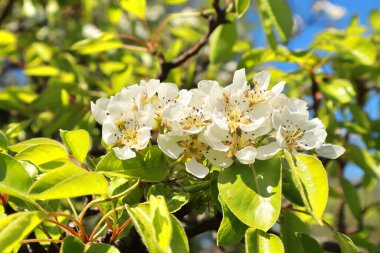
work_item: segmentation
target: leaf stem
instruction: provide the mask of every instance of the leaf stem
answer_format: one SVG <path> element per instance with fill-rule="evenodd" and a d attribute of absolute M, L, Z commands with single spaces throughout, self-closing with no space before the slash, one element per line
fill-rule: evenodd
<path fill-rule="evenodd" d="M 122 210 L 126 207 L 123 206 L 121 206 L 116 208 L 112 210 L 111 210 L 104 215 L 99 221 L 96 225 L 91 234 L 89 238 L 89 241 L 92 241 L 96 232 L 99 228 L 100 226 L 107 218 L 109 216 L 114 212 Z"/>
<path fill-rule="evenodd" d="M 77 217 L 78 219 L 78 214 L 75 208 L 75 207 L 72 202 L 70 198 L 67 198 L 68 203 L 76 219 Z"/>
<path fill-rule="evenodd" d="M 52 219 L 47 218 L 47 219 L 44 220 L 55 224 L 59 227 L 64 231 L 67 233 L 68 233 L 76 237 L 79 237 L 79 234 L 75 231 L 69 227 Z"/>

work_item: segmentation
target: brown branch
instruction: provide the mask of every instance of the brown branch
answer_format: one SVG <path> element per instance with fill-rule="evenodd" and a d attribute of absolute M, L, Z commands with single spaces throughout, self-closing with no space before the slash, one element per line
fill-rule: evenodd
<path fill-rule="evenodd" d="M 208 42 L 211 35 L 218 26 L 222 24 L 227 23 L 226 16 L 226 10 L 221 8 L 219 4 L 219 0 L 213 0 L 213 6 L 216 12 L 216 16 L 209 16 L 208 30 L 198 43 L 181 54 L 176 58 L 172 61 L 166 61 L 162 53 L 156 52 L 156 55 L 160 58 L 161 72 L 158 76 L 158 79 L 162 81 L 165 80 L 172 69 L 176 68 L 184 63 L 189 59 L 197 54 Z"/>

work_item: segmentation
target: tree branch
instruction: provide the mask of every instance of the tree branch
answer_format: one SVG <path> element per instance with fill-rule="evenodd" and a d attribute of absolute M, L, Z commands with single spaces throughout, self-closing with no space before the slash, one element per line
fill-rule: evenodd
<path fill-rule="evenodd" d="M 222 24 L 227 23 L 226 16 L 226 10 L 221 8 L 218 0 L 213 0 L 213 6 L 216 12 L 216 17 L 209 16 L 209 22 L 207 31 L 198 43 L 181 54 L 176 58 L 172 61 L 166 61 L 162 53 L 156 53 L 160 60 L 161 69 L 161 73 L 158 75 L 158 79 L 162 81 L 166 79 L 171 70 L 183 64 L 189 59 L 197 54 L 208 42 L 211 35 L 218 26 Z"/>

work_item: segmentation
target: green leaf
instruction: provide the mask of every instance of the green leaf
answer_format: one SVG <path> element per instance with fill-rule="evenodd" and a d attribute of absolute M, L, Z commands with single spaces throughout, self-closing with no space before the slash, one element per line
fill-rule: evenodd
<path fill-rule="evenodd" d="M 114 246 L 107 244 L 103 244 L 93 243 L 95 244 L 91 244 L 89 248 L 84 252 L 86 253 L 120 253 L 120 251 Z M 71 252 L 75 253 L 72 251 L 71 251 Z"/>
<path fill-rule="evenodd" d="M 225 62 L 231 59 L 234 55 L 232 50 L 237 38 L 236 23 L 229 23 L 228 24 L 224 24 L 220 26 L 215 30 L 210 39 L 210 59 L 211 63 L 215 64 L 221 62 Z"/>
<path fill-rule="evenodd" d="M 0 132 L 0 153 L 2 149 L 7 149 L 8 145 L 8 139 L 4 132 L 1 129 Z"/>
<path fill-rule="evenodd" d="M 342 79 L 335 79 L 328 83 L 322 82 L 319 83 L 319 87 L 324 94 L 329 97 L 342 104 L 346 104 L 350 102 L 355 95 L 356 97 L 356 93 L 352 85 L 348 80 Z"/>
<path fill-rule="evenodd" d="M 32 186 L 29 193 L 32 198 L 42 200 L 53 199 L 68 198 L 93 194 L 105 194 L 107 191 L 108 184 L 106 179 L 101 175 L 94 172 L 87 172 L 83 169 L 78 167 L 63 167 L 58 169 L 50 170 L 39 178 Z"/>
<path fill-rule="evenodd" d="M 341 176 L 340 181 L 341 185 L 343 189 L 344 199 L 352 213 L 355 218 L 359 221 L 361 217 L 361 204 L 357 190 L 349 181 L 342 177 Z"/>
<path fill-rule="evenodd" d="M 220 246 L 233 245 L 240 241 L 243 237 L 248 227 L 237 218 L 234 215 L 228 208 L 224 202 L 223 201 L 221 197 L 219 197 L 219 202 L 221 203 L 223 214 L 223 218 L 217 233 L 217 245 Z"/>
<path fill-rule="evenodd" d="M 142 203 L 134 207 L 127 206 L 128 213 L 131 217 L 134 224 L 149 252 L 153 253 L 178 252 L 189 252 L 189 248 L 186 235 L 182 227 L 172 214 L 169 213 L 165 201 L 165 199 L 161 196 L 155 198 L 152 194 L 149 199 L 149 203 Z"/>
<path fill-rule="evenodd" d="M 281 165 L 279 157 L 273 157 L 272 159 L 264 161 L 257 161 L 251 166 L 239 164 L 234 164 L 228 168 L 224 169 L 220 173 L 218 181 L 218 186 L 221 197 L 231 211 L 240 220 L 251 227 L 257 228 L 266 231 L 270 229 L 275 223 L 279 216 L 281 208 Z"/>
<path fill-rule="evenodd" d="M 9 253 L 26 237 L 41 223 L 45 216 L 42 212 L 19 212 L 6 217 L 0 220 L 0 252 L 5 253 Z"/>
<path fill-rule="evenodd" d="M 280 234 L 284 244 L 285 250 L 285 252 L 298 253 L 305 253 L 303 249 L 303 245 L 302 243 L 297 236 L 297 234 L 302 233 L 309 233 L 308 227 L 304 224 L 300 218 L 293 213 L 289 211 L 284 211 L 281 216 L 280 220 L 281 230 L 281 234 Z"/>
<path fill-rule="evenodd" d="M 75 237 L 68 235 L 63 241 L 62 245 L 60 249 L 60 253 L 84 253 L 85 250 L 85 246 L 83 242 L 79 239 Z"/>
<path fill-rule="evenodd" d="M 155 196 L 162 196 L 165 198 L 169 212 L 173 213 L 177 211 L 184 205 L 189 201 L 190 195 L 189 193 L 179 191 L 172 189 L 167 186 L 163 184 L 157 184 L 150 187 L 148 192 L 148 196 L 152 195 Z"/>
<path fill-rule="evenodd" d="M 87 154 L 90 147 L 90 138 L 89 134 L 86 130 L 80 129 L 81 130 L 68 131 L 64 130 L 60 130 L 60 134 L 63 141 L 68 148 L 72 154 L 79 162 L 83 163 L 84 159 L 85 159 Z"/>
<path fill-rule="evenodd" d="M 181 224 L 174 215 L 170 215 L 172 226 L 172 239 L 170 245 L 172 252 L 185 252 L 183 253 L 189 252 L 189 246 L 187 237 L 185 232 Z"/>
<path fill-rule="evenodd" d="M 259 0 L 259 7 L 260 13 L 264 28 L 264 30 L 270 43 L 273 48 L 276 44 L 276 40 L 273 33 L 273 29 L 275 28 L 280 39 L 284 44 L 288 41 L 292 33 L 293 21 L 291 10 L 286 0 Z"/>
<path fill-rule="evenodd" d="M 44 144 L 40 144 L 38 145 L 34 145 L 20 151 L 15 157 L 16 158 L 20 160 L 24 160 L 29 161 L 35 164 L 35 165 L 39 165 L 55 160 L 62 158 L 68 158 L 68 156 L 67 151 L 60 145 Z"/>
<path fill-rule="evenodd" d="M 17 37 L 12 33 L 8 31 L 4 30 L 0 30 L 0 45 L 16 44 L 17 41 Z"/>
<path fill-rule="evenodd" d="M 187 2 L 189 0 L 165 0 L 165 4 L 175 5 L 176 4 L 183 4 Z"/>
<path fill-rule="evenodd" d="M 26 170 L 19 161 L 9 155 L 0 153 L 0 192 L 7 194 L 24 199 L 27 199 L 27 194 L 29 189 L 33 182 L 30 176 Z"/>
<path fill-rule="evenodd" d="M 145 19 L 146 13 L 146 0 L 137 0 L 139 1 L 133 0 L 121 0 L 120 3 L 121 7 L 128 12 L 142 19 Z"/>
<path fill-rule="evenodd" d="M 289 152 L 285 150 L 285 157 L 288 162 L 290 168 L 292 173 L 293 179 L 297 187 L 300 191 L 302 198 L 307 210 L 317 221 L 321 223 L 321 219 L 327 203 L 328 195 L 328 184 L 327 175 L 325 170 L 321 162 L 316 158 L 312 156 L 300 154 L 295 156 L 296 160 L 296 164 L 295 165 L 292 156 Z"/>
<path fill-rule="evenodd" d="M 348 54 L 353 56 L 354 59 L 363 64 L 366 65 L 370 66 L 374 64 L 376 59 L 377 51 L 376 47 L 375 46 L 372 42 L 367 39 L 362 38 L 358 37 L 348 37 L 342 44 Z"/>
<path fill-rule="evenodd" d="M 340 233 L 341 232 L 336 232 L 336 236 L 340 247 L 342 252 L 343 253 L 358 253 L 358 251 L 356 247 L 350 238 L 344 234 Z"/>
<path fill-rule="evenodd" d="M 59 69 L 56 68 L 52 66 L 48 66 L 43 65 L 39 66 L 29 67 L 25 69 L 25 74 L 29 75 L 30 76 L 55 76 L 59 74 Z"/>
<path fill-rule="evenodd" d="M 113 151 L 104 156 L 97 166 L 95 171 L 101 172 L 108 175 L 115 176 L 119 176 L 139 178 L 143 181 L 154 182 L 159 182 L 163 180 L 169 171 L 167 166 L 165 157 L 161 150 L 157 147 L 149 147 L 145 149 L 143 154 L 138 154 L 135 158 L 124 160 L 119 160 L 115 155 Z"/>
<path fill-rule="evenodd" d="M 299 190 L 295 184 L 293 179 L 291 171 L 288 169 L 283 169 L 283 186 L 282 190 L 284 197 L 291 201 L 293 203 L 294 203 L 299 206 L 304 206 L 304 204 Z"/>
<path fill-rule="evenodd" d="M 324 253 L 323 250 L 317 241 L 312 237 L 307 234 L 303 233 L 297 233 L 296 235 L 299 240 L 301 243 L 303 249 L 303 253 Z"/>
<path fill-rule="evenodd" d="M 239 18 L 243 16 L 245 12 L 249 9 L 251 1 L 252 0 L 235 0 L 235 4 L 237 13 Z"/>
<path fill-rule="evenodd" d="M 46 138 L 35 138 L 20 142 L 14 145 L 9 146 L 9 150 L 10 150 L 17 153 L 29 147 L 42 144 L 48 144 L 62 146 L 60 143 L 54 140 Z"/>
<path fill-rule="evenodd" d="M 72 44 L 71 49 L 79 53 L 84 55 L 93 54 L 105 51 L 113 50 L 118 49 L 123 47 L 123 43 L 113 35 L 111 34 L 105 34 L 97 38 L 81 40 L 82 41 L 76 42 L 73 46 Z"/>
<path fill-rule="evenodd" d="M 258 229 L 249 228 L 246 232 L 246 252 L 249 253 L 282 253 L 284 252 L 284 248 L 281 239 L 277 236 L 273 234 L 269 234 L 262 231 Z"/>
<path fill-rule="evenodd" d="M 372 27 L 372 28 L 375 32 L 380 33 L 380 9 L 373 9 L 370 14 L 369 17 L 369 22 Z"/>

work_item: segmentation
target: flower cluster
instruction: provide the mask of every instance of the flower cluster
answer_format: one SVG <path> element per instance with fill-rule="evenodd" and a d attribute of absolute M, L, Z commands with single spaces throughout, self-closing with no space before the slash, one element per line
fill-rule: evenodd
<path fill-rule="evenodd" d="M 286 149 L 294 153 L 314 150 L 320 156 L 333 159 L 344 153 L 344 147 L 324 143 L 327 133 L 324 125 L 318 118 L 310 119 L 306 101 L 288 98 L 282 93 L 285 83 L 281 82 L 268 89 L 270 78 L 269 73 L 264 71 L 255 75 L 252 84 L 248 83 L 244 68 L 235 72 L 232 84 L 225 87 L 220 86 L 216 81 L 205 80 L 199 82 L 197 88 L 190 90 L 179 90 L 177 85 L 170 83 L 161 83 L 157 80 L 143 81 L 138 85 L 133 85 L 123 89 L 112 98 L 101 98 L 91 105 L 92 112 L 98 123 L 102 124 L 102 134 L 104 142 L 108 145 L 113 145 L 113 149 L 117 157 L 121 159 L 128 159 L 136 156 L 135 151 L 145 149 L 151 138 L 152 129 L 158 129 L 159 133 L 157 139 L 158 146 L 165 154 L 174 159 L 180 159 L 184 161 L 188 172 L 199 178 L 203 178 L 208 174 L 209 170 L 205 163 L 206 159 L 213 165 L 226 168 L 236 159 L 243 164 L 253 164 L 256 159 L 261 160 L 269 159 L 282 149 Z"/>

